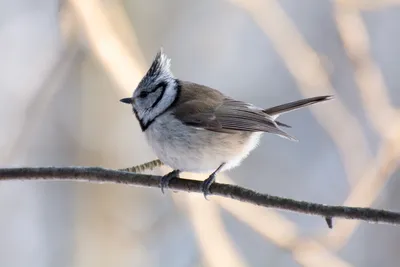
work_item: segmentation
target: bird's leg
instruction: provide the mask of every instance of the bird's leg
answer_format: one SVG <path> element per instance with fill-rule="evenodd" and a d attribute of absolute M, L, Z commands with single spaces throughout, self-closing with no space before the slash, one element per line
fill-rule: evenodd
<path fill-rule="evenodd" d="M 207 195 L 210 194 L 210 190 L 209 189 L 211 185 L 215 182 L 215 178 L 216 174 L 220 171 L 225 164 L 226 163 L 222 163 L 206 180 L 205 179 L 201 185 L 201 189 L 204 195 L 205 199 L 207 199 Z"/>
<path fill-rule="evenodd" d="M 163 194 L 164 194 L 164 188 L 167 187 L 168 187 L 170 180 L 174 178 L 179 178 L 179 175 L 180 171 L 178 170 L 174 170 L 169 173 L 163 176 L 160 181 L 160 187 Z"/>

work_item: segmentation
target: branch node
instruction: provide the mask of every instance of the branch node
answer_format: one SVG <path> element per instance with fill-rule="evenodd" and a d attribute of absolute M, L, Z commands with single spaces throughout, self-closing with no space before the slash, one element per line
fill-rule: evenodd
<path fill-rule="evenodd" d="M 333 227 L 333 218 L 331 217 L 325 217 L 325 220 L 329 228 L 332 229 Z"/>

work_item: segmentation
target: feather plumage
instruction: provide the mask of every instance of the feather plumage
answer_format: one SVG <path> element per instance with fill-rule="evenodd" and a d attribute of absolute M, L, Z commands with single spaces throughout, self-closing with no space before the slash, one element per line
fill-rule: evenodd
<path fill-rule="evenodd" d="M 274 119 L 262 110 L 247 103 L 230 98 L 225 96 L 217 90 L 197 84 L 188 82 L 182 82 L 181 96 L 173 112 L 177 119 L 190 126 L 201 128 L 212 131 L 227 133 L 235 131 L 264 132 L 273 133 L 291 140 L 297 139 L 280 129 Z"/>

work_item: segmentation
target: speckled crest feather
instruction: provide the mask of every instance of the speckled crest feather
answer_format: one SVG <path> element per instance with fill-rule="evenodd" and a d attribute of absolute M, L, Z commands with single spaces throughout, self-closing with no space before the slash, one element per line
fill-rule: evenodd
<path fill-rule="evenodd" d="M 138 86 L 138 88 L 143 87 L 145 87 L 151 85 L 156 79 L 163 78 L 170 78 L 174 77 L 170 69 L 171 64 L 169 59 L 166 54 L 164 54 L 163 50 L 161 47 L 159 51 L 156 55 L 149 69 L 146 74 L 141 81 Z"/>

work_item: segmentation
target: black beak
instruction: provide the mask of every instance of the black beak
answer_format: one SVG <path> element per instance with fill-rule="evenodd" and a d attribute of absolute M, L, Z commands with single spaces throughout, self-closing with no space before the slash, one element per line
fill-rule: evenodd
<path fill-rule="evenodd" d="M 120 99 L 120 102 L 127 104 L 132 104 L 133 100 L 132 102 L 132 98 L 122 98 L 124 99 Z"/>

